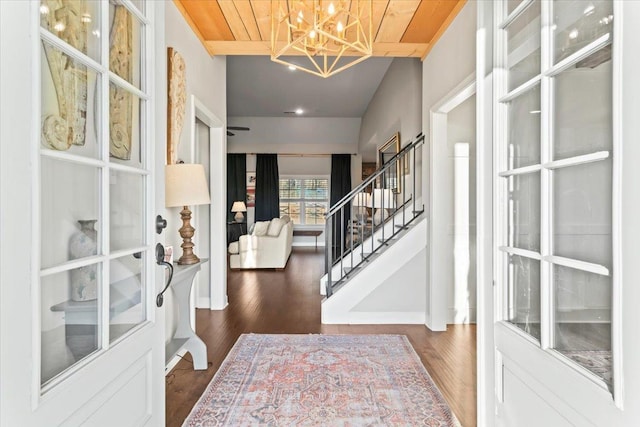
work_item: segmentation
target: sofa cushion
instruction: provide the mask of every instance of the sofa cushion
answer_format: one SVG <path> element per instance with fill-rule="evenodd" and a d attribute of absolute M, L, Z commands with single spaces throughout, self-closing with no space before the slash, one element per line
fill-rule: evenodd
<path fill-rule="evenodd" d="M 279 236 L 280 232 L 285 224 L 285 222 L 279 218 L 273 218 L 269 224 L 267 234 L 269 236 L 275 237 Z"/>
<path fill-rule="evenodd" d="M 228 251 L 229 254 L 238 254 L 239 252 L 239 245 L 238 241 L 236 241 L 229 244 Z"/>
<path fill-rule="evenodd" d="M 268 230 L 270 223 L 270 221 L 259 221 L 255 223 L 253 230 L 253 235 L 258 236 L 263 236 L 267 235 Z"/>

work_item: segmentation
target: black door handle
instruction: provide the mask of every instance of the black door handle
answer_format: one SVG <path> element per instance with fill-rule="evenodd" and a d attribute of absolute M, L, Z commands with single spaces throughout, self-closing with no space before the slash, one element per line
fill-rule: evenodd
<path fill-rule="evenodd" d="M 156 232 L 157 234 L 161 234 L 164 228 L 165 229 L 167 226 L 167 222 L 161 215 L 157 215 L 156 220 Z"/>
<path fill-rule="evenodd" d="M 169 276 L 164 288 L 156 297 L 156 303 L 157 307 L 161 307 L 163 304 L 163 295 L 169 287 L 171 283 L 174 269 L 172 264 L 164 260 L 165 255 L 165 251 L 164 247 L 161 243 L 157 243 L 156 248 L 156 260 L 157 264 L 165 267 L 169 269 Z"/>

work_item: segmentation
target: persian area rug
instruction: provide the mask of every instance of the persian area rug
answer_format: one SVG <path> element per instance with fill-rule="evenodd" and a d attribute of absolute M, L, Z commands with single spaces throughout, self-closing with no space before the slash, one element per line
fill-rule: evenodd
<path fill-rule="evenodd" d="M 182 426 L 243 426 L 256 425 L 279 426 L 399 426 L 460 427 L 459 423 L 425 369 L 406 337 L 398 335 L 266 335 L 248 334 L 240 337 Z"/>

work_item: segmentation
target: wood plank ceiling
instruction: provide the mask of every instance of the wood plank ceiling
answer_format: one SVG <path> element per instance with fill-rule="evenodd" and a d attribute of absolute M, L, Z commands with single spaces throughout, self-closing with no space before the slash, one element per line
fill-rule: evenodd
<path fill-rule="evenodd" d="M 270 55 L 269 39 L 271 34 L 271 0 L 173 0 L 210 55 Z M 463 6 L 466 0 L 373 0 L 373 27 L 374 41 L 373 56 L 406 57 L 416 57 L 424 59 L 440 36 L 441 36 Z"/>

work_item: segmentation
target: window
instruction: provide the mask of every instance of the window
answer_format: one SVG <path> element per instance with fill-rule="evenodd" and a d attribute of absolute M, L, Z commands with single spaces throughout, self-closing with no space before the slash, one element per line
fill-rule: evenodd
<path fill-rule="evenodd" d="M 289 215 L 295 225 L 324 225 L 325 221 L 325 215 L 328 210 L 329 200 L 329 179 L 321 177 L 282 177 L 279 181 L 280 211 L 280 215 Z"/>
<path fill-rule="evenodd" d="M 150 277 L 153 236 L 145 222 L 152 195 L 150 129 L 152 110 L 149 105 L 151 89 L 147 76 L 145 43 L 149 40 L 148 19 L 140 2 L 101 2 L 82 0 L 71 2 L 42 0 L 37 11 L 40 17 L 41 65 L 40 80 L 42 127 L 40 150 L 40 289 L 40 381 L 44 389 L 50 389 L 63 379 L 63 373 L 79 366 L 80 362 L 105 351 L 148 319 L 150 314 L 145 284 Z"/>
<path fill-rule="evenodd" d="M 588 370 L 612 389 L 612 353 L 615 349 L 612 340 L 614 271 L 612 242 L 613 180 L 613 83 L 612 62 L 613 12 L 612 1 L 595 1 L 589 2 L 558 0 L 543 2 L 537 0 L 521 2 L 519 7 L 514 8 L 503 2 L 499 60 L 506 66 L 498 79 L 498 104 L 500 121 L 503 125 L 499 135 L 498 195 L 501 200 L 499 236 L 499 255 L 503 303 L 503 319 L 539 342 L 540 347 Z"/>

